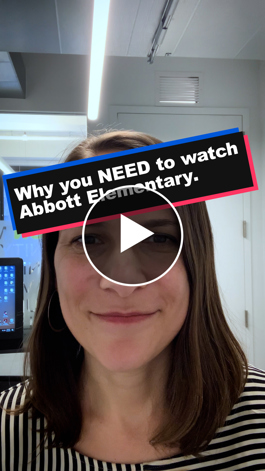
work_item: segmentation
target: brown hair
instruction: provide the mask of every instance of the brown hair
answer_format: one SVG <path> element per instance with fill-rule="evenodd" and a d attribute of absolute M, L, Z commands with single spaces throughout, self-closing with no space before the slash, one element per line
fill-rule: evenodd
<path fill-rule="evenodd" d="M 169 414 L 149 442 L 154 446 L 179 447 L 184 455 L 197 455 L 205 449 L 214 436 L 218 428 L 222 426 L 244 387 L 248 370 L 246 357 L 239 344 L 227 324 L 220 300 L 215 270 L 212 232 L 206 204 L 202 202 L 178 207 L 184 230 L 184 240 L 182 255 L 188 277 L 190 288 L 190 298 L 188 311 L 184 324 L 172 344 L 172 353 L 166 391 L 166 399 Z M 78 383 L 83 360 L 83 350 L 77 355 L 79 345 L 67 327 L 60 333 L 53 332 L 49 325 L 47 315 L 48 304 L 55 287 L 54 253 L 57 245 L 58 233 L 54 232 L 43 235 L 42 268 L 35 320 L 29 341 L 25 363 L 25 373 L 29 362 L 31 373 L 27 386 L 26 403 L 17 410 L 16 414 L 30 410 L 37 417 L 43 414 L 47 421 L 46 436 L 55 435 L 51 446 L 73 447 L 80 437 L 82 420 Z M 112 150 L 123 150 L 155 144 L 162 141 L 145 134 L 129 131 L 113 131 L 100 135 L 87 138 L 72 151 L 66 161 L 77 160 Z M 51 317 L 60 317 L 59 307 L 51 312 Z"/>

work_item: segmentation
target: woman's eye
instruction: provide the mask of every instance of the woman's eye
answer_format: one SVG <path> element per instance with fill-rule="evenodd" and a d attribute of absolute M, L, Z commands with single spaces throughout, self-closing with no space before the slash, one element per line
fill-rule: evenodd
<path fill-rule="evenodd" d="M 101 243 L 100 239 L 97 236 L 93 235 L 86 235 L 85 238 L 85 243 L 86 245 L 99 244 Z"/>
<path fill-rule="evenodd" d="M 174 236 L 170 235 L 162 234 L 154 234 L 150 237 L 148 238 L 143 242 L 149 243 L 153 242 L 157 244 L 161 244 L 172 243 L 177 244 L 177 240 Z"/>
<path fill-rule="evenodd" d="M 88 245 L 100 244 L 101 242 L 99 238 L 97 236 L 93 235 L 85 235 L 85 244 Z M 82 245 L 82 236 L 79 237 L 73 240 L 73 243 L 80 244 Z"/>

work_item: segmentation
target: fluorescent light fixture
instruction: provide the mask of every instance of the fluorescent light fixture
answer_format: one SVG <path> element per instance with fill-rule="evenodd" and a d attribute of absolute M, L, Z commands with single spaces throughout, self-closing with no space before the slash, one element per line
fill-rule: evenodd
<path fill-rule="evenodd" d="M 90 64 L 89 90 L 88 103 L 88 120 L 96 120 L 98 117 L 100 98 L 104 58 L 107 31 L 110 0 L 94 0 L 93 24 L 92 31 L 92 40 Z"/>

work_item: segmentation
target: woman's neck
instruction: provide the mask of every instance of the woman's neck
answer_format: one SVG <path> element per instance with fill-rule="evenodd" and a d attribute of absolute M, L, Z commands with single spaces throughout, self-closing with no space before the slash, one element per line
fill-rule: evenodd
<path fill-rule="evenodd" d="M 127 371 L 109 371 L 94 358 L 85 351 L 85 356 L 81 379 L 82 391 L 82 408 L 90 417 L 103 423 L 110 423 L 123 429 L 133 428 L 150 421 L 156 420 L 164 409 L 164 399 L 166 383 L 167 382 L 170 353 L 170 345 L 147 365 L 143 365 L 138 369 Z"/>

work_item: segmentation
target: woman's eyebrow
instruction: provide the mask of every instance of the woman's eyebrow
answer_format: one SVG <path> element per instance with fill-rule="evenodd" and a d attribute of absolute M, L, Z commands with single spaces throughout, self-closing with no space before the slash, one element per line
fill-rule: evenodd
<path fill-rule="evenodd" d="M 177 218 L 175 221 L 171 219 L 165 218 L 163 219 L 159 218 L 157 219 L 153 219 L 145 221 L 140 221 L 142 222 L 134 221 L 141 225 L 148 228 L 151 227 L 157 227 L 168 226 L 168 225 L 176 227 L 178 220 L 177 222 Z M 105 226 L 107 225 L 109 221 L 102 221 L 102 222 L 87 224 L 86 228 L 87 227 L 91 226 L 92 227 L 98 226 L 100 227 Z"/>
<path fill-rule="evenodd" d="M 176 227 L 177 225 L 177 220 L 175 221 L 171 219 L 153 219 L 145 221 L 138 223 L 148 228 L 151 227 L 157 227 L 168 226 L 168 225 Z"/>

